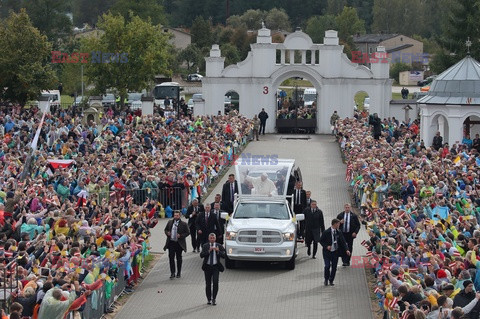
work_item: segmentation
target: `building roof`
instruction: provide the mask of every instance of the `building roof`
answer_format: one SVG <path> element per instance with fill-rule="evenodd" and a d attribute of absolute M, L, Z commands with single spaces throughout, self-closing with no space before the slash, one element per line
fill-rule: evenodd
<path fill-rule="evenodd" d="M 413 44 L 406 44 L 392 48 L 386 50 L 387 53 L 390 53 L 403 50 L 404 49 L 408 48 L 413 46 Z"/>
<path fill-rule="evenodd" d="M 357 35 L 353 37 L 354 44 L 355 43 L 379 43 L 386 40 L 390 39 L 399 35 L 400 34 L 366 34 L 362 35 Z"/>
<path fill-rule="evenodd" d="M 469 55 L 442 73 L 432 82 L 428 95 L 419 100 L 418 103 L 425 104 L 480 104 L 480 63 L 470 56 Z"/>

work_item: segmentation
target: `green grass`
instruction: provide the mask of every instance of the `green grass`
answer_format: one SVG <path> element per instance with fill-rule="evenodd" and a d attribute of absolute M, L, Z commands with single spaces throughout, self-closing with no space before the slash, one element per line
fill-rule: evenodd
<path fill-rule="evenodd" d="M 360 110 L 362 110 L 364 105 L 364 102 L 365 98 L 369 95 L 366 92 L 362 91 L 356 94 L 354 98 L 355 102 L 355 103 Z"/>
<path fill-rule="evenodd" d="M 64 104 L 73 104 L 74 100 L 74 98 L 68 95 L 61 95 L 61 103 Z"/>

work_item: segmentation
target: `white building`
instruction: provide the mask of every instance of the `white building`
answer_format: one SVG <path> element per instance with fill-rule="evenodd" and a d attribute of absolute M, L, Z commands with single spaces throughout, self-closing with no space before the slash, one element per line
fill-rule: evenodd
<path fill-rule="evenodd" d="M 443 142 L 452 145 L 456 143 L 461 143 L 464 136 L 469 134 L 473 140 L 475 134 L 480 132 L 480 63 L 471 57 L 467 56 L 459 62 L 442 73 L 432 82 L 428 95 L 417 101 L 420 108 L 421 122 L 421 138 L 424 140 L 425 144 L 430 146 L 437 131 L 439 131 L 443 138 Z"/>
<path fill-rule="evenodd" d="M 371 69 L 351 62 L 343 52 L 343 46 L 338 43 L 337 31 L 326 31 L 323 44 L 314 44 L 308 35 L 299 30 L 288 35 L 283 43 L 272 43 L 270 30 L 264 27 L 259 30 L 256 43 L 251 45 L 251 50 L 244 61 L 224 68 L 224 61 L 218 45 L 213 45 L 209 55 L 206 59 L 206 76 L 202 80 L 204 103 L 195 104 L 195 115 L 223 113 L 225 94 L 230 91 L 239 93 L 239 113 L 251 118 L 264 107 L 269 116 L 267 122 L 266 131 L 272 133 L 276 131 L 275 124 L 277 107 L 276 100 L 277 89 L 284 80 L 293 77 L 301 77 L 311 82 L 317 91 L 317 133 L 330 133 L 329 118 L 336 109 L 340 117 L 352 117 L 354 96 L 358 91 L 365 91 L 370 98 L 370 112 L 379 114 L 381 118 L 389 116 L 389 103 L 391 99 L 391 86 L 392 82 L 389 78 L 389 64 L 387 59 L 382 63 L 373 63 Z M 377 52 L 385 52 L 384 47 L 378 47 Z"/>

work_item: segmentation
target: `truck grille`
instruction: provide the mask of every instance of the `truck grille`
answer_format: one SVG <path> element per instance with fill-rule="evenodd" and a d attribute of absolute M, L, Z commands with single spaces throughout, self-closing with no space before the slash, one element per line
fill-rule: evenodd
<path fill-rule="evenodd" d="M 282 236 L 281 232 L 276 231 L 264 230 L 243 230 L 239 232 L 237 241 L 240 243 L 255 244 L 261 243 L 262 244 L 278 244 L 282 242 Z"/>

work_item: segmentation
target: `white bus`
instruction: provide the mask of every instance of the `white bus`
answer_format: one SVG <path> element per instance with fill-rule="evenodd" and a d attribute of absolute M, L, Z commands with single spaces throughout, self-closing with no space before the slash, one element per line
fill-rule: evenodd
<path fill-rule="evenodd" d="M 167 97 L 169 98 L 170 102 L 170 106 L 172 106 L 172 99 L 174 98 L 178 100 L 180 97 L 180 93 L 181 89 L 179 83 L 175 82 L 165 82 L 155 86 L 153 93 L 155 106 L 160 106 L 161 108 L 165 108 L 164 102 Z"/>
<path fill-rule="evenodd" d="M 317 96 L 317 92 L 315 88 L 306 88 L 304 91 L 304 97 L 303 95 L 304 102 L 304 106 L 309 107 L 311 107 L 315 101 L 316 104 Z"/>

